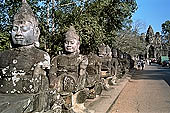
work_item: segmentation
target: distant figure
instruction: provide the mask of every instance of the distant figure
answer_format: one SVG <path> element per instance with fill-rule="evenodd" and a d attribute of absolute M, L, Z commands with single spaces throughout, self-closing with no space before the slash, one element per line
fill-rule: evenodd
<path fill-rule="evenodd" d="M 138 70 L 140 70 L 141 65 L 141 61 L 139 60 L 137 63 Z"/>
<path fill-rule="evenodd" d="M 151 65 L 151 59 L 149 59 L 149 65 Z"/>
<path fill-rule="evenodd" d="M 145 64 L 143 60 L 141 60 L 141 65 L 143 71 L 144 68 L 144 64 Z"/>

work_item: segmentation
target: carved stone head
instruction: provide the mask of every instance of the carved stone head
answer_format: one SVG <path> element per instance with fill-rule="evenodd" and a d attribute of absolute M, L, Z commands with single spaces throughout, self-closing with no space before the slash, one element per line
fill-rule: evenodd
<path fill-rule="evenodd" d="M 106 46 L 103 42 L 102 44 L 100 44 L 98 48 L 99 50 L 99 56 L 101 57 L 106 56 L 107 52 L 106 54 L 107 50 L 106 52 Z"/>
<path fill-rule="evenodd" d="M 112 53 L 111 49 L 107 44 L 106 49 L 106 55 L 110 57 L 112 57 Z"/>
<path fill-rule="evenodd" d="M 117 58 L 118 57 L 118 53 L 116 48 L 113 48 L 112 51 L 112 57 Z"/>
<path fill-rule="evenodd" d="M 66 38 L 65 39 L 64 48 L 65 46 L 65 51 L 70 54 L 72 54 L 79 53 L 79 49 L 80 45 L 79 37 L 76 32 L 75 28 L 72 26 L 70 26 L 69 30 L 66 32 L 65 36 Z"/>
<path fill-rule="evenodd" d="M 23 0 L 22 2 L 22 6 L 14 16 L 14 19 L 12 33 L 12 41 L 14 45 L 19 46 L 25 46 L 30 45 L 37 44 L 39 38 L 40 32 L 39 28 L 38 27 L 38 21 L 34 15 L 32 10 L 31 8 L 26 1 L 27 0 Z"/>

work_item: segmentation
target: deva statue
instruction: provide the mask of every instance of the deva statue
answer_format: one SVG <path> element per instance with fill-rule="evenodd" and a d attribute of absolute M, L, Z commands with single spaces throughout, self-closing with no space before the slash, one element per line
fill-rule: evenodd
<path fill-rule="evenodd" d="M 102 82 L 100 74 L 101 74 L 101 67 L 102 63 L 100 57 L 95 54 L 91 52 L 88 56 L 88 65 L 86 71 L 87 69 L 87 76 L 86 83 L 86 87 L 89 91 L 88 94 L 88 98 L 92 99 L 97 97 L 97 96 L 101 95 L 102 91 Z"/>
<path fill-rule="evenodd" d="M 48 79 L 46 75 L 48 69 L 49 71 L 50 67 L 50 59 L 49 54 L 37 48 L 38 44 L 39 44 L 38 40 L 39 40 L 40 31 L 38 27 L 38 21 L 34 15 L 32 10 L 25 0 L 22 1 L 22 6 L 14 16 L 13 26 L 12 31 L 12 40 L 11 45 L 12 43 L 12 48 L 8 50 L 4 51 L 0 53 L 0 99 L 0 109 L 1 113 L 19 113 L 38 112 L 42 111 L 47 107 L 46 100 L 47 97 L 46 92 L 48 92 Z"/>
<path fill-rule="evenodd" d="M 110 48 L 107 44 L 107 47 L 103 42 L 99 47 L 99 56 L 101 59 L 102 64 L 101 67 L 101 73 L 100 75 L 103 81 L 104 85 L 103 85 L 105 90 L 107 90 L 111 87 L 110 86 L 115 84 L 116 80 L 116 70 L 117 72 L 116 68 L 117 69 L 116 67 L 117 63 L 116 65 L 113 58 L 112 60 L 112 53 Z"/>
<path fill-rule="evenodd" d="M 80 54 L 79 52 L 79 48 L 80 44 L 79 37 L 76 32 L 75 28 L 72 26 L 71 26 L 65 35 L 65 40 L 64 45 L 65 53 L 61 55 L 59 55 L 53 58 L 51 62 L 51 68 L 49 73 L 50 83 L 50 87 L 57 90 L 64 101 L 64 105 L 63 110 L 66 111 L 70 112 L 71 111 L 74 113 L 86 113 L 89 111 L 84 107 L 84 103 L 87 97 L 86 90 L 85 92 L 86 73 L 86 68 L 88 64 L 88 60 L 86 56 Z"/>

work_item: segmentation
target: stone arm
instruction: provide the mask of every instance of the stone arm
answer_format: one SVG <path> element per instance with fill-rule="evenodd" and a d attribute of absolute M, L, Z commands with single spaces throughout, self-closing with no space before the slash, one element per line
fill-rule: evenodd
<path fill-rule="evenodd" d="M 79 67 L 80 67 L 78 81 L 77 82 L 79 87 L 82 88 L 84 87 L 86 78 L 86 68 L 88 64 L 88 60 L 87 56 L 82 56 L 82 61 L 80 63 Z"/>
<path fill-rule="evenodd" d="M 44 56 L 44 60 L 39 62 L 36 64 L 34 64 L 34 69 L 33 67 L 34 71 L 34 74 L 32 75 L 43 74 L 44 74 L 44 73 L 39 70 L 49 70 L 50 68 L 50 57 L 47 52 L 46 54 L 45 52 Z M 45 75 L 46 75 L 47 74 L 45 74 Z"/>
<path fill-rule="evenodd" d="M 58 70 L 57 63 L 57 57 L 54 57 L 51 61 L 51 67 L 49 71 L 49 78 L 50 84 L 50 88 L 52 88 L 56 89 L 57 87 L 58 80 L 57 79 L 57 75 L 56 71 Z"/>
<path fill-rule="evenodd" d="M 101 69 L 102 63 L 99 59 L 98 62 L 96 64 L 97 70 L 97 74 L 101 74 Z"/>
<path fill-rule="evenodd" d="M 40 82 L 33 82 L 35 87 L 34 89 L 36 93 L 37 90 L 38 92 L 39 86 L 41 86 L 41 90 L 44 90 L 48 88 L 49 87 L 48 84 L 47 72 L 50 68 L 50 57 L 47 52 L 46 54 L 45 52 L 44 56 L 44 60 L 39 62 L 36 64 L 35 63 L 33 70 L 34 68 L 33 75 L 33 80 L 38 81 L 42 81 Z M 40 83 L 42 84 L 39 84 Z"/>
<path fill-rule="evenodd" d="M 111 63 L 111 75 L 116 76 L 118 67 L 118 60 L 116 58 L 112 58 Z"/>

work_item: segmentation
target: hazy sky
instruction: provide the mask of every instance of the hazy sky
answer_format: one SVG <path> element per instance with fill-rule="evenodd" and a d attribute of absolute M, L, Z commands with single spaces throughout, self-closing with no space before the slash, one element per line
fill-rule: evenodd
<path fill-rule="evenodd" d="M 161 32 L 162 27 L 161 29 L 162 22 L 163 24 L 166 20 L 170 20 L 170 0 L 136 0 L 138 5 L 138 9 L 137 10 L 134 14 L 132 18 L 133 18 L 134 21 L 139 20 L 145 24 L 146 25 L 145 29 L 144 29 L 139 32 L 146 32 L 149 25 L 151 25 L 155 33 L 156 32 Z"/>

